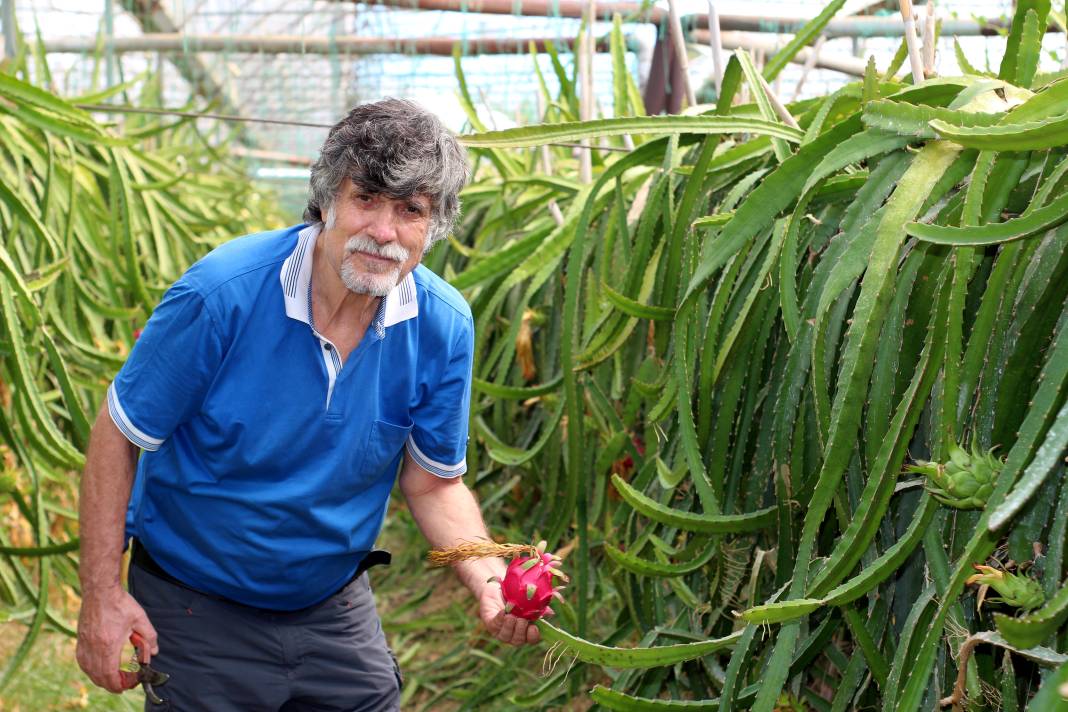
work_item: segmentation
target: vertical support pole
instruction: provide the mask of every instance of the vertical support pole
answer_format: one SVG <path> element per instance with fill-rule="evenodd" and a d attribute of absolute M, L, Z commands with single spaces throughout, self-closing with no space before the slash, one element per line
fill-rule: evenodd
<path fill-rule="evenodd" d="M 581 41 L 576 49 L 576 59 L 579 63 L 580 105 L 580 120 L 587 121 L 592 120 L 594 103 L 592 74 L 593 70 L 592 63 L 594 47 L 593 36 L 593 26 L 596 19 L 596 0 L 588 0 L 586 8 L 585 30 L 580 37 Z M 581 143 L 583 148 L 579 149 L 579 177 L 581 182 L 588 183 L 592 181 L 592 157 L 589 139 L 583 139 Z"/>
<path fill-rule="evenodd" d="M 776 113 L 782 121 L 789 126 L 796 129 L 800 128 L 798 124 L 785 105 L 778 96 L 776 91 L 770 86 L 761 73 L 757 75 L 764 92 Z"/>
<path fill-rule="evenodd" d="M 547 176 L 551 176 L 553 169 L 550 148 L 546 143 L 540 147 L 540 157 L 543 173 Z M 539 87 L 535 92 L 537 111 L 537 122 L 542 123 L 546 122 L 546 109 L 545 100 Z M 548 208 L 551 215 L 558 226 L 564 225 L 564 218 L 561 210 L 555 200 L 550 200 L 548 204 Z"/>
<path fill-rule="evenodd" d="M 911 0 L 899 0 L 901 13 L 904 25 L 904 32 L 914 84 L 919 85 L 924 79 L 920 49 L 917 44 L 916 32 Z"/>
<path fill-rule="evenodd" d="M 791 101 L 795 101 L 799 98 L 803 85 L 809 74 L 815 66 L 818 61 L 821 48 L 826 40 L 826 36 L 821 34 L 812 47 L 803 66 L 801 74 L 796 83 L 793 95 Z"/>
<path fill-rule="evenodd" d="M 346 98 L 343 85 L 341 64 L 337 46 L 334 41 L 337 36 L 344 35 L 344 8 L 336 5 L 332 9 L 332 14 L 329 29 L 329 35 L 331 42 L 330 60 L 333 104 L 332 111 L 334 116 L 342 116 L 346 114 L 344 103 Z"/>
<path fill-rule="evenodd" d="M 712 53 L 714 72 L 714 80 L 717 96 L 717 103 L 720 95 L 724 69 L 723 47 L 718 13 L 712 0 L 709 0 L 709 25 L 711 38 L 710 42 Z"/>
<path fill-rule="evenodd" d="M 105 48 L 106 86 L 111 87 L 115 85 L 116 81 L 115 55 L 113 46 L 114 34 L 114 10 L 112 0 L 104 0 Z"/>
<path fill-rule="evenodd" d="M 934 69 L 936 54 L 936 25 L 935 4 L 934 0 L 927 0 L 925 21 L 923 29 L 923 68 L 925 77 L 930 77 L 934 75 Z"/>
<path fill-rule="evenodd" d="M 0 4 L 0 21 L 3 25 L 4 43 L 4 49 L 3 58 L 8 59 L 15 57 L 17 53 L 17 42 L 15 16 L 15 0 L 2 0 L 2 4 Z"/>
<path fill-rule="evenodd" d="M 688 106 L 692 107 L 696 105 L 696 96 L 689 77 L 688 66 L 688 58 L 686 54 L 685 41 L 682 30 L 680 17 L 677 8 L 676 0 L 669 0 L 669 30 L 671 34 L 671 41 L 677 64 L 680 69 L 683 87 Z"/>

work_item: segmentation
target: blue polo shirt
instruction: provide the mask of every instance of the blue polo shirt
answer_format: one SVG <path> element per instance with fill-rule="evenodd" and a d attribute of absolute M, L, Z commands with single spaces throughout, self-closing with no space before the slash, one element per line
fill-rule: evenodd
<path fill-rule="evenodd" d="M 315 330 L 310 310 L 312 251 L 320 227 L 303 225 L 230 240 L 193 265 L 165 294 L 107 393 L 110 416 L 125 436 L 142 449 L 126 521 L 127 535 L 138 537 L 163 569 L 194 588 L 256 607 L 285 610 L 299 609 L 324 599 L 349 579 L 379 533 L 403 450 L 434 475 L 453 478 L 465 473 L 474 326 L 468 305 L 454 288 L 420 265 L 381 301 L 371 326 L 342 366 L 333 344 Z"/>

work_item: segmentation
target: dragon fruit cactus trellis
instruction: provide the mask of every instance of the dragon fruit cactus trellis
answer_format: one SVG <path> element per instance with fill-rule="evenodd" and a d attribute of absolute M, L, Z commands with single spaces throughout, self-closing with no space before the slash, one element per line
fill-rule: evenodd
<path fill-rule="evenodd" d="M 618 20 L 610 42 L 616 64 L 614 118 L 579 123 L 574 85 L 559 63 L 560 95 L 548 98 L 544 125 L 469 136 L 480 176 L 465 197 L 466 222 L 456 250 L 430 257 L 469 296 L 478 324 L 471 464 L 495 522 L 568 549 L 567 568 L 574 580 L 554 624 L 539 621 L 544 638 L 578 659 L 517 699 L 550 708 L 586 691 L 605 709 L 674 709 L 684 699 L 695 709 L 887 709 L 1057 709 L 1068 684 L 1068 589 L 1065 584 L 1068 345 L 1068 78 L 1037 72 L 1043 31 L 1055 16 L 1048 3 L 1020 0 L 1008 36 L 1007 54 L 996 72 L 974 67 L 958 52 L 964 77 L 894 79 L 906 53 L 830 95 L 789 104 L 796 129 L 777 116 L 749 55 L 737 52 L 728 63 L 717 107 L 684 116 L 644 117 L 624 67 Z M 571 144 L 583 139 L 612 150 L 594 150 L 594 182 L 580 183 Z M 797 37 L 813 38 L 842 4 L 834 2 Z M 757 103 L 731 106 L 744 81 Z M 770 81 L 782 64 L 763 68 Z"/>
<path fill-rule="evenodd" d="M 43 52 L 21 52 L 0 63 L 0 455 L 0 503 L 5 519 L 0 531 L 0 598 L 10 630 L 25 624 L 22 641 L 5 659 L 0 692 L 17 678 L 42 630 L 74 636 L 74 610 L 56 602 L 74 600 L 78 591 L 76 494 L 92 417 L 137 334 L 166 287 L 190 264 L 222 240 L 282 223 L 275 201 L 232 164 L 220 161 L 194 121 L 166 122 L 156 117 L 132 116 L 122 122 L 122 131 L 32 83 L 53 84 Z M 137 92 L 143 105 L 159 105 L 162 91 L 158 74 L 147 73 L 126 84 L 92 95 L 101 101 L 120 92 Z"/>

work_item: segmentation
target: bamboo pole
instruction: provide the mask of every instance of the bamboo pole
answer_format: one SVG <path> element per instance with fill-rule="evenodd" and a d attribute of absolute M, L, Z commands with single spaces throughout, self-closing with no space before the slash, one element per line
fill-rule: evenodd
<path fill-rule="evenodd" d="M 709 0 L 709 16 L 710 44 L 712 53 L 714 72 L 714 81 L 718 98 L 721 91 L 724 68 L 723 47 L 719 17 L 716 9 L 713 0 Z"/>
<path fill-rule="evenodd" d="M 899 0 L 900 10 L 904 26 L 904 34 L 908 52 L 914 84 L 920 84 L 924 78 L 920 49 L 917 45 L 917 41 L 911 0 Z"/>
<path fill-rule="evenodd" d="M 923 70 L 925 78 L 934 76 L 934 70 L 936 51 L 936 24 L 935 5 L 934 0 L 927 0 L 926 7 L 925 21 L 923 28 Z"/>
<path fill-rule="evenodd" d="M 758 78 L 765 93 L 777 114 L 785 123 L 793 128 L 800 128 L 797 122 L 766 80 L 763 75 L 758 73 Z"/>
<path fill-rule="evenodd" d="M 688 68 L 688 58 L 686 52 L 685 38 L 683 33 L 676 0 L 669 0 L 669 28 L 675 59 L 679 66 L 687 105 L 691 107 L 696 105 L 696 96 L 690 80 Z"/>

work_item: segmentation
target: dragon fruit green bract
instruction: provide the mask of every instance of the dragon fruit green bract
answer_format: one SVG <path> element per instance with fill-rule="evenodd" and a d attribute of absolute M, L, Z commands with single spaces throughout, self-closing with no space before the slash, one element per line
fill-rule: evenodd
<path fill-rule="evenodd" d="M 553 566 L 554 560 L 551 554 L 541 553 L 537 556 L 517 558 L 512 561 L 501 584 L 502 591 L 506 604 L 506 612 L 528 620 L 537 620 L 544 615 L 553 596 L 557 589 L 553 587 L 553 577 L 561 575 Z"/>
<path fill-rule="evenodd" d="M 908 471 L 922 474 L 927 477 L 926 488 L 938 501 L 950 507 L 961 509 L 983 509 L 1004 463 L 989 452 L 983 453 L 973 447 L 970 452 L 955 444 L 948 447 L 949 460 L 945 463 L 922 461 L 907 467 Z"/>

